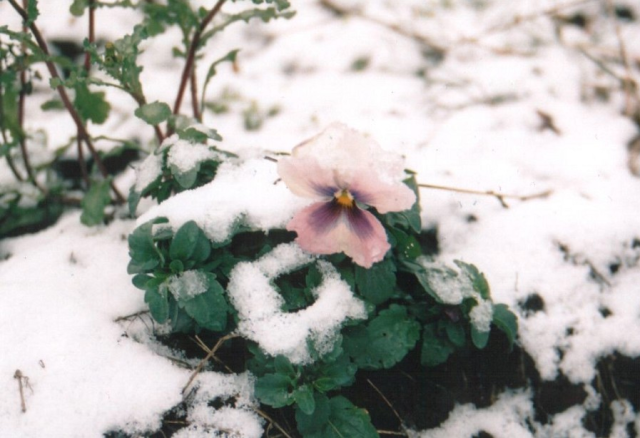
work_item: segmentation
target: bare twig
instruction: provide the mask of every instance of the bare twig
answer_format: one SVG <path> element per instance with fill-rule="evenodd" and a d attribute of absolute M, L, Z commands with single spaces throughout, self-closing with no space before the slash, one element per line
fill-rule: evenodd
<path fill-rule="evenodd" d="M 204 30 L 217 14 L 224 4 L 225 0 L 218 0 L 212 9 L 208 13 L 195 31 L 188 49 L 186 61 L 184 66 L 178 91 L 174 105 L 173 111 L 174 115 L 179 113 L 187 82 L 191 76 L 191 73 L 194 67 L 196 53 L 199 46 L 201 37 Z"/>
<path fill-rule="evenodd" d="M 27 175 L 29 181 L 42 192 L 47 193 L 46 189 L 39 184 L 36 178 L 31 165 L 26 145 L 26 135 L 24 129 L 24 111 L 26 95 L 26 66 L 23 65 L 20 71 L 19 77 L 20 83 L 20 88 L 18 106 L 18 122 L 20 133 L 19 143 L 24 164 Z M 21 48 L 24 57 L 26 53 L 26 45 L 22 41 Z M 23 25 L 23 32 L 27 33 L 26 20 Z M 24 7 L 26 8 L 27 0 L 22 1 Z"/>
<path fill-rule="evenodd" d="M 524 201 L 532 199 L 548 197 L 552 192 L 552 190 L 547 190 L 543 192 L 527 195 L 521 195 L 505 194 L 493 191 L 482 191 L 444 186 L 428 184 L 418 184 L 419 187 L 440 190 L 450 191 L 460 193 L 482 195 L 496 197 L 503 207 L 507 208 L 509 207 L 505 200 L 506 199 L 514 199 Z"/>
<path fill-rule="evenodd" d="M 5 157 L 10 168 L 13 174 L 18 181 L 24 181 L 24 179 L 16 167 L 10 154 L 8 152 Z M 4 113 L 4 94 L 2 90 L 2 83 L 0 83 L 0 121 L 6 120 Z M 0 130 L 4 144 L 9 144 L 5 131 L 4 127 L 4 123 L 0 122 Z M 2 60 L 0 60 L 0 76 L 3 72 L 3 67 Z"/>
<path fill-rule="evenodd" d="M 620 59 L 625 70 L 626 77 L 622 80 L 622 84 L 625 94 L 625 103 L 624 116 L 632 116 L 638 111 L 640 111 L 640 97 L 637 93 L 637 85 L 632 76 L 632 71 L 627 52 L 625 43 L 621 33 L 620 27 L 616 19 L 615 8 L 614 4 L 612 0 L 606 0 L 607 10 L 610 17 L 613 22 L 615 32 L 618 43 L 619 53 Z"/>
<path fill-rule="evenodd" d="M 24 414 L 26 411 L 26 404 L 24 396 L 24 385 L 28 385 L 28 377 L 24 376 L 21 371 L 17 369 L 14 374 L 14 378 L 18 380 L 20 398 L 21 402 L 21 410 Z"/>
<path fill-rule="evenodd" d="M 228 340 L 238 337 L 239 335 L 231 333 L 220 338 L 213 348 L 209 351 L 206 357 L 200 361 L 196 368 L 190 377 L 187 383 L 182 390 L 182 394 L 184 395 L 189 387 L 196 377 L 201 371 L 204 366 L 215 354 L 222 344 Z"/>
<path fill-rule="evenodd" d="M 56 87 L 62 101 L 67 111 L 72 118 L 78 129 L 78 133 L 89 149 L 95 162 L 104 178 L 108 177 L 108 172 L 95 148 L 82 119 L 73 105 L 62 83 Z M 42 52 L 49 58 L 50 53 L 47 44 L 35 23 L 30 23 L 29 28 Z M 26 23 L 28 20 L 28 16 L 25 10 L 18 5 L 15 0 L 8 0 L 11 5 Z M 52 61 L 48 59 L 45 64 L 52 78 L 61 80 L 55 66 Z M 110 185 L 118 203 L 124 203 L 125 199 L 115 185 L 111 180 Z"/>
<path fill-rule="evenodd" d="M 132 314 L 124 316 L 120 316 L 113 321 L 116 322 L 128 321 L 149 313 L 149 310 L 142 310 Z"/>
<path fill-rule="evenodd" d="M 430 47 L 433 51 L 441 54 L 446 52 L 446 47 L 440 45 L 429 39 L 425 36 L 415 32 L 410 31 L 397 24 L 389 23 L 367 15 L 357 8 L 352 8 L 344 6 L 333 0 L 320 0 L 321 5 L 339 15 L 350 15 L 355 16 L 388 29 L 400 35 L 410 39 L 424 46 Z"/>
<path fill-rule="evenodd" d="M 267 414 L 263 411 L 259 409 L 255 409 L 255 412 L 260 416 L 264 418 L 268 421 L 274 426 L 287 438 L 292 438 L 280 425 Z"/>
<path fill-rule="evenodd" d="M 201 122 L 202 120 L 202 116 L 199 109 L 198 98 L 196 69 L 193 68 L 191 73 L 190 82 L 191 96 L 193 116 L 195 119 Z"/>
<path fill-rule="evenodd" d="M 404 430 L 404 422 L 401 417 L 390 402 L 383 393 L 382 393 L 380 389 L 376 387 L 370 379 L 367 379 L 367 381 L 371 387 L 375 390 L 391 410 L 400 423 L 401 426 Z M 377 431 L 380 433 L 396 435 L 400 435 L 407 436 L 407 432 L 399 432 L 381 431 Z"/>

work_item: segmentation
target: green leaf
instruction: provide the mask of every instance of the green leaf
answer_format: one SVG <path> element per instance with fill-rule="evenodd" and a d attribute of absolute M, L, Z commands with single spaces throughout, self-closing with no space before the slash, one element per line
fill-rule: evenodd
<path fill-rule="evenodd" d="M 307 414 L 298 406 L 296 410 L 295 415 L 298 431 L 305 437 L 320 431 L 327 425 L 331 412 L 331 405 L 328 398 L 324 394 L 314 393 L 314 402 L 315 408 L 311 414 Z"/>
<path fill-rule="evenodd" d="M 381 304 L 388 300 L 393 295 L 396 282 L 396 274 L 395 276 L 396 266 L 392 259 L 388 258 L 374 264 L 368 270 L 360 266 L 356 266 L 355 271 L 355 279 L 359 294 L 375 305 Z"/>
<path fill-rule="evenodd" d="M 403 182 L 413 190 L 416 196 L 416 201 L 409 210 L 398 212 L 393 212 L 382 215 L 385 221 L 390 227 L 400 226 L 408 231 L 412 231 L 416 233 L 420 233 L 422 229 L 420 214 L 419 192 L 416 180 L 414 174 Z"/>
<path fill-rule="evenodd" d="M 57 98 L 53 98 L 41 104 L 41 108 L 43 111 L 64 110 L 65 108 L 63 103 L 61 100 Z"/>
<path fill-rule="evenodd" d="M 454 346 L 446 339 L 438 335 L 435 325 L 434 324 L 424 326 L 423 335 L 423 340 L 421 350 L 421 362 L 423 366 L 431 367 L 439 365 L 447 361 L 448 358 L 455 350 Z"/>
<path fill-rule="evenodd" d="M 274 368 L 277 373 L 287 376 L 293 379 L 296 375 L 296 372 L 293 366 L 287 357 L 283 355 L 277 355 L 274 360 Z"/>
<path fill-rule="evenodd" d="M 105 99 L 105 92 L 91 92 L 86 83 L 77 82 L 75 88 L 76 92 L 74 100 L 74 105 L 83 120 L 91 121 L 97 124 L 101 124 L 105 122 L 109 114 L 111 106 Z"/>
<path fill-rule="evenodd" d="M 136 228 L 128 237 L 129 253 L 131 260 L 127 269 L 129 274 L 134 274 L 149 271 L 160 265 L 164 262 L 164 258 L 156 246 L 154 242 L 152 231 L 153 225 L 160 223 L 167 223 L 167 218 L 156 218 L 145 223 Z"/>
<path fill-rule="evenodd" d="M 208 290 L 188 300 L 181 301 L 187 314 L 193 318 L 200 327 L 214 331 L 221 331 L 226 328 L 227 320 L 227 315 L 229 307 L 224 296 L 224 290 L 220 284 L 214 279 L 213 275 L 208 274 Z"/>
<path fill-rule="evenodd" d="M 171 242 L 169 253 L 172 260 L 180 260 L 185 261 L 189 259 L 196 249 L 199 239 L 202 239 L 203 233 L 198 226 L 195 221 L 191 220 L 182 225 L 175 234 Z"/>
<path fill-rule="evenodd" d="M 184 189 L 188 189 L 193 187 L 197 180 L 199 169 L 200 171 L 200 163 L 196 163 L 193 168 L 187 171 L 183 171 L 175 165 L 170 166 L 171 173 L 180 186 Z"/>
<path fill-rule="evenodd" d="M 318 368 L 317 373 L 318 377 L 313 382 L 314 388 L 323 393 L 337 388 L 351 385 L 355 380 L 355 375 L 357 371 L 357 366 L 351 362 L 346 354 L 342 354 L 333 362 L 327 364 L 323 364 Z"/>
<path fill-rule="evenodd" d="M 165 323 L 169 316 L 169 307 L 168 296 L 166 288 L 155 288 L 146 290 L 144 300 L 148 304 L 150 313 L 158 323 Z"/>
<path fill-rule="evenodd" d="M 490 331 L 480 331 L 473 325 L 471 325 L 471 338 L 473 343 L 476 348 L 480 349 L 484 349 L 488 342 L 490 335 Z"/>
<path fill-rule="evenodd" d="M 36 20 L 39 15 L 39 13 L 37 5 L 37 0 L 27 0 L 27 5 L 26 10 L 28 18 L 27 21 L 27 26 L 29 26 L 36 21 Z"/>
<path fill-rule="evenodd" d="M 288 376 L 276 373 L 271 373 L 258 378 L 255 383 L 255 396 L 263 403 L 276 408 L 287 406 L 294 402 L 292 394 L 293 382 Z"/>
<path fill-rule="evenodd" d="M 105 207 L 111 202 L 110 193 L 110 180 L 106 179 L 99 182 L 94 182 L 91 186 L 89 190 L 84 196 L 81 203 L 82 209 L 82 213 L 80 219 L 83 224 L 89 226 L 99 225 L 103 223 Z"/>
<path fill-rule="evenodd" d="M 302 385 L 294 390 L 293 394 L 293 398 L 299 409 L 307 415 L 313 414 L 315 407 L 314 391 L 310 386 L 306 385 Z"/>
<path fill-rule="evenodd" d="M 478 270 L 476 266 L 463 262 L 459 260 L 454 260 L 454 262 L 461 270 L 461 272 L 466 274 L 471 281 L 474 290 L 478 292 L 482 298 L 486 300 L 490 299 L 490 288 L 488 283 L 483 273 Z"/>
<path fill-rule="evenodd" d="M 204 129 L 197 129 L 193 127 L 188 127 L 184 129 L 180 129 L 176 131 L 180 139 L 188 141 L 194 143 L 206 143 L 208 139 L 221 142 L 222 138 L 215 129 L 208 128 Z"/>
<path fill-rule="evenodd" d="M 446 324 L 445 328 L 447 336 L 451 343 L 457 347 L 462 347 L 466 344 L 466 340 L 465 331 L 463 325 L 459 323 L 449 322 Z"/>
<path fill-rule="evenodd" d="M 517 318 L 514 313 L 511 312 L 505 304 L 498 304 L 493 306 L 493 318 L 492 322 L 502 331 L 504 332 L 508 339 L 511 347 L 513 346 L 518 332 L 518 323 Z"/>
<path fill-rule="evenodd" d="M 381 311 L 377 317 L 370 321 L 367 326 L 360 325 L 355 327 L 346 329 L 343 342 L 344 349 L 354 360 L 358 367 L 370 369 L 390 368 L 404 358 L 407 353 L 414 347 L 420 336 L 420 324 L 409 316 L 405 307 L 393 304 L 388 309 Z"/>
<path fill-rule="evenodd" d="M 73 0 L 73 1 L 70 7 L 70 13 L 75 16 L 78 17 L 82 16 L 84 14 L 84 10 L 88 7 L 88 0 Z"/>
<path fill-rule="evenodd" d="M 207 73 L 203 87 L 201 101 L 203 106 L 205 102 L 206 91 L 209 83 L 212 78 L 216 75 L 217 71 L 217 67 L 221 64 L 225 62 L 229 62 L 234 63 L 240 50 L 236 49 L 231 51 L 221 58 L 217 59 L 211 64 Z"/>
<path fill-rule="evenodd" d="M 147 283 L 153 278 L 148 275 L 144 274 L 137 274 L 132 278 L 132 282 L 135 287 L 139 289 L 145 290 L 146 288 Z"/>
<path fill-rule="evenodd" d="M 368 413 L 363 409 L 358 408 L 352 404 L 349 400 L 342 396 L 338 396 L 328 400 L 326 403 L 318 399 L 317 407 L 312 415 L 307 415 L 301 410 L 296 410 L 296 418 L 298 429 L 304 438 L 376 438 L 379 436 L 376 430 L 371 423 Z M 328 409 L 324 406 L 328 405 Z"/>
<path fill-rule="evenodd" d="M 147 123 L 151 125 L 156 125 L 161 123 L 165 121 L 170 117 L 172 113 L 171 109 L 168 104 L 161 102 L 157 101 L 152 103 L 143 105 L 138 108 L 134 111 L 135 116 L 141 119 Z"/>

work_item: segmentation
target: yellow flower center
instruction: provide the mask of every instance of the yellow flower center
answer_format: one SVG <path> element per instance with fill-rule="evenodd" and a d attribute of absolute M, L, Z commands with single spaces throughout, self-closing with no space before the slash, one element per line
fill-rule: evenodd
<path fill-rule="evenodd" d="M 348 190 L 344 189 L 339 192 L 338 192 L 334 195 L 337 202 L 340 206 L 347 207 L 353 207 L 354 203 L 354 199 L 352 195 L 350 194 Z"/>

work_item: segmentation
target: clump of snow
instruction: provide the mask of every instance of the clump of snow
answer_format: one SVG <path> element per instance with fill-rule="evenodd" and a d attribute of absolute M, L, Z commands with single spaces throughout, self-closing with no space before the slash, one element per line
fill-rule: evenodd
<path fill-rule="evenodd" d="M 283 184 L 278 182 L 275 164 L 264 159 L 254 158 L 238 164 L 227 162 L 221 164 L 213 181 L 199 188 L 183 192 L 150 209 L 138 219 L 138 225 L 157 217 L 167 217 L 171 227 L 175 230 L 188 221 L 193 220 L 200 226 L 209 238 L 215 242 L 223 242 L 229 238 L 235 226 L 241 222 L 250 227 L 266 231 L 275 228 L 283 228 L 296 211 L 305 205 L 305 201 L 294 195 Z"/>
<path fill-rule="evenodd" d="M 364 303 L 354 295 L 349 286 L 340 276 L 331 265 L 325 262 L 318 262 L 324 280 L 313 292 L 317 299 L 310 307 L 291 313 L 280 310 L 284 300 L 271 283 L 277 276 L 310 263 L 315 260 L 293 243 L 282 244 L 255 262 L 241 262 L 231 271 L 228 289 L 230 300 L 238 312 L 239 321 L 238 330 L 242 335 L 258 343 L 262 349 L 272 356 L 285 355 L 293 363 L 307 363 L 312 359 L 308 350 L 309 341 L 313 342 L 316 350 L 321 354 L 330 351 L 342 325 L 348 319 L 361 319 L 366 317 Z"/>
<path fill-rule="evenodd" d="M 471 437 L 482 431 L 489 434 L 495 438 L 522 438 L 533 437 L 527 426 L 527 422 L 533 418 L 534 414 L 533 404 L 528 393 L 520 391 L 507 391 L 499 396 L 498 400 L 489 407 L 484 409 L 478 409 L 472 404 L 459 405 L 455 407 L 446 421 L 438 427 L 419 433 L 412 433 L 411 438 L 436 438 Z"/>
<path fill-rule="evenodd" d="M 209 285 L 206 273 L 196 270 L 188 270 L 178 274 L 170 276 L 166 284 L 169 290 L 177 300 L 187 299 L 192 298 L 207 291 Z"/>
<path fill-rule="evenodd" d="M 465 271 L 457 272 L 438 261 L 432 261 L 426 257 L 421 257 L 416 261 L 425 268 L 427 275 L 427 281 L 431 289 L 442 303 L 450 305 L 459 305 L 467 298 L 473 298 L 477 303 L 472 309 L 469 314 L 471 322 L 478 331 L 483 332 L 489 332 L 493 316 L 493 304 L 489 301 L 484 299 L 479 292 L 474 289 L 472 280 Z"/>
<path fill-rule="evenodd" d="M 155 181 L 162 173 L 162 163 L 163 159 L 162 154 L 154 154 L 152 153 L 143 160 L 136 168 L 136 180 L 134 188 L 139 193 L 140 193 Z"/>
<path fill-rule="evenodd" d="M 253 438 L 259 438 L 263 436 L 263 421 L 256 412 L 258 405 L 253 396 L 253 377 L 248 373 L 231 375 L 213 372 L 206 372 L 198 375 L 197 386 L 192 390 L 194 395 L 188 397 L 187 419 L 189 426 L 172 435 L 181 438 L 230 437 Z M 214 409 L 210 404 L 213 399 L 225 405 L 218 409 Z"/>
<path fill-rule="evenodd" d="M 163 142 L 163 147 L 170 147 L 167 157 L 167 164 L 175 169 L 182 174 L 189 172 L 197 166 L 201 162 L 207 160 L 213 160 L 221 157 L 220 153 L 216 151 L 206 144 L 195 143 L 185 140 L 179 140 L 175 134 Z"/>

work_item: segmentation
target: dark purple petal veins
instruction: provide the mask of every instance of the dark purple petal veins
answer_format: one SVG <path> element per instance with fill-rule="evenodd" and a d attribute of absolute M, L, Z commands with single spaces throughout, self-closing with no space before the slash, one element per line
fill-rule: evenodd
<path fill-rule="evenodd" d="M 337 224 L 343 209 L 333 199 L 332 201 L 324 203 L 311 213 L 310 218 L 310 225 L 317 230 L 324 233 Z"/>
<path fill-rule="evenodd" d="M 361 240 L 365 240 L 371 237 L 374 233 L 374 229 L 370 222 L 367 218 L 364 213 L 361 209 L 354 205 L 353 207 L 349 208 L 344 208 L 343 210 L 346 215 L 347 220 L 350 228 Z"/>
<path fill-rule="evenodd" d="M 367 195 L 368 194 L 359 190 L 351 189 L 350 187 L 349 191 L 353 197 L 355 201 L 360 203 L 363 204 L 370 204 L 371 196 Z"/>
<path fill-rule="evenodd" d="M 313 183 L 310 185 L 312 186 L 314 191 L 320 196 L 324 197 L 329 198 L 333 197 L 335 193 L 338 189 L 336 187 L 320 185 Z"/>

